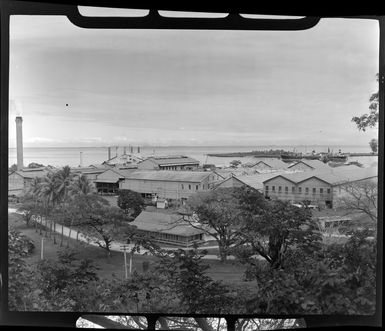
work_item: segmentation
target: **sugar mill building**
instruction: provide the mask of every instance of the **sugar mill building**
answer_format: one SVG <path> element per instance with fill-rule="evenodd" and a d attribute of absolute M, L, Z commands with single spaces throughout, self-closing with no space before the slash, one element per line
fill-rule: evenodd
<path fill-rule="evenodd" d="M 38 178 L 42 178 L 47 175 L 48 171 L 44 168 L 24 168 L 24 169 L 11 172 L 8 177 L 8 196 L 19 196 L 25 193 L 29 189 L 33 179 Z"/>
<path fill-rule="evenodd" d="M 273 199 L 277 199 L 294 202 L 305 202 L 318 205 L 322 207 L 334 208 L 338 206 L 339 200 L 344 193 L 344 186 L 349 184 L 368 180 L 377 181 L 377 168 L 361 168 L 352 166 L 350 167 L 339 167 L 332 170 L 319 170 L 300 172 L 288 174 L 281 174 L 271 178 L 263 182 L 265 198 Z"/>
<path fill-rule="evenodd" d="M 214 172 L 200 171 L 174 171 L 164 170 L 160 171 L 148 170 L 137 170 L 129 174 L 119 185 L 119 189 L 127 189 L 141 193 L 144 197 L 155 196 L 166 199 L 186 199 L 193 194 L 198 192 L 211 190 L 216 182 L 223 179 L 220 175 Z"/>
<path fill-rule="evenodd" d="M 153 156 L 144 160 L 138 164 L 138 169 L 141 170 L 196 170 L 199 166 L 199 161 L 189 157 L 185 156 L 169 156 L 157 157 Z"/>

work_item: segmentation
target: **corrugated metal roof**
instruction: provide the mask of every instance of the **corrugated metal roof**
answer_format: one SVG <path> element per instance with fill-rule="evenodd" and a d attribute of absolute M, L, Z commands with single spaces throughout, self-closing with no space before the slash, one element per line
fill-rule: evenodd
<path fill-rule="evenodd" d="M 199 183 L 211 174 L 212 172 L 187 171 L 155 170 L 136 170 L 127 175 L 126 180 L 136 179 L 143 180 L 163 181 L 186 182 L 190 182 Z"/>
<path fill-rule="evenodd" d="M 40 170 L 30 171 L 31 170 L 25 171 L 21 170 L 19 171 L 15 171 L 10 174 L 11 175 L 12 173 L 16 173 L 23 177 L 24 178 L 35 178 L 39 177 L 39 178 L 43 177 L 47 175 L 48 171 L 44 170 Z"/>
<path fill-rule="evenodd" d="M 252 167 L 256 166 L 261 163 L 264 163 L 274 169 L 286 169 L 288 168 L 288 164 L 277 158 L 269 158 L 267 159 L 261 159 L 254 163 L 254 164 Z"/>
<path fill-rule="evenodd" d="M 159 165 L 174 165 L 193 164 L 199 164 L 199 161 L 187 156 L 161 156 L 157 157 L 150 157 L 145 160 L 149 160 Z"/>
<path fill-rule="evenodd" d="M 288 167 L 291 168 L 300 163 L 306 164 L 307 165 L 315 169 L 324 169 L 331 168 L 330 166 L 319 160 L 313 160 L 305 159 L 301 159 L 301 160 L 290 166 Z"/>
<path fill-rule="evenodd" d="M 170 214 L 158 212 L 154 212 L 142 211 L 134 221 L 129 224 L 136 225 L 139 230 L 164 233 L 177 235 L 182 236 L 189 236 L 204 233 L 204 231 L 194 228 L 185 221 L 184 222 L 181 215 L 174 214 Z"/>
<path fill-rule="evenodd" d="M 263 190 L 263 185 L 264 181 L 277 176 L 281 174 L 287 174 L 287 172 L 283 171 L 275 171 L 277 172 L 266 173 L 244 176 L 237 176 L 237 180 L 238 179 L 247 185 L 255 189 L 259 190 Z"/>
<path fill-rule="evenodd" d="M 335 185 L 366 179 L 372 178 L 378 176 L 377 168 L 373 167 L 367 168 L 362 168 L 354 166 L 343 166 L 345 167 L 340 167 L 320 170 L 316 170 L 304 172 L 288 173 L 281 174 L 279 175 L 293 182 L 298 183 L 302 182 L 311 178 L 315 177 L 328 183 L 331 185 Z M 276 176 L 269 178 L 271 179 L 278 176 Z M 266 179 L 265 182 L 269 180 L 270 179 Z"/>

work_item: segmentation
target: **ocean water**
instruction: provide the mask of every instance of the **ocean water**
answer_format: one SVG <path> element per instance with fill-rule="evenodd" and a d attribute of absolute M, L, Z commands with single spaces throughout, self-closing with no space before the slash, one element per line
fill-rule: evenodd
<path fill-rule="evenodd" d="M 144 157 L 155 155 L 159 156 L 168 155 L 183 155 L 191 157 L 197 160 L 202 164 L 206 163 L 220 165 L 228 165 L 233 159 L 238 159 L 243 163 L 251 161 L 254 157 L 212 157 L 206 155 L 212 153 L 239 152 L 247 152 L 255 150 L 261 150 L 280 149 L 305 153 L 313 151 L 320 152 L 327 152 L 328 148 L 334 152 L 356 153 L 360 152 L 365 153 L 370 152 L 369 146 L 323 146 L 319 145 L 315 146 L 277 146 L 272 146 L 142 146 L 139 154 Z M 25 166 L 32 162 L 59 167 L 67 165 L 73 167 L 81 165 L 86 166 L 93 164 L 97 165 L 108 159 L 108 147 L 26 147 L 23 149 L 24 163 Z M 377 157 L 373 156 L 367 156 L 363 157 L 353 157 L 348 161 L 357 161 L 367 166 L 377 161 Z M 10 166 L 16 163 L 16 148 L 10 148 L 8 162 Z M 113 147 L 111 150 L 111 156 L 119 155 L 123 154 L 123 147 L 119 147 L 117 150 Z M 127 146 L 127 152 L 131 151 Z M 82 153 L 82 165 L 80 162 Z"/>

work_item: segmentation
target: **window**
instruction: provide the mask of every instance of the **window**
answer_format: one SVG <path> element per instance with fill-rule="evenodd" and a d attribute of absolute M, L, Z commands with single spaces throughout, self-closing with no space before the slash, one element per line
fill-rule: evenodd
<path fill-rule="evenodd" d="M 196 185 L 196 190 L 198 190 L 198 186 L 200 185 Z"/>
<path fill-rule="evenodd" d="M 272 191 L 276 192 L 275 191 L 275 186 L 272 186 Z"/>
<path fill-rule="evenodd" d="M 298 190 L 298 191 L 301 195 L 302 191 L 302 187 L 299 187 Z"/>
<path fill-rule="evenodd" d="M 305 194 L 308 194 L 309 192 L 309 188 L 307 186 L 305 189 Z"/>
<path fill-rule="evenodd" d="M 181 188 L 184 189 L 184 184 L 181 184 Z"/>
<path fill-rule="evenodd" d="M 189 190 L 191 190 L 191 185 L 189 185 Z"/>
<path fill-rule="evenodd" d="M 323 192 L 323 188 L 320 188 L 320 193 L 322 196 Z"/>
<path fill-rule="evenodd" d="M 269 189 L 269 186 L 265 186 L 265 189 L 268 193 Z"/>
<path fill-rule="evenodd" d="M 282 187 L 280 185 L 278 188 L 278 192 L 281 193 L 282 189 Z"/>
<path fill-rule="evenodd" d="M 327 193 L 330 194 L 330 188 L 327 188 Z"/>
<path fill-rule="evenodd" d="M 316 194 L 316 188 L 313 188 L 312 191 L 313 194 Z"/>
<path fill-rule="evenodd" d="M 286 185 L 285 190 L 286 195 L 288 192 L 288 187 Z"/>
<path fill-rule="evenodd" d="M 295 193 L 295 188 L 296 187 L 292 186 L 292 193 Z"/>

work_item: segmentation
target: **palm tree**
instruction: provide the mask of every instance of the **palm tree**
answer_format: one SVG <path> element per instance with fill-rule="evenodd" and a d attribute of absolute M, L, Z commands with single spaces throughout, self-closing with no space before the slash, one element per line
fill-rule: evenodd
<path fill-rule="evenodd" d="M 56 174 L 52 172 L 49 172 L 43 179 L 41 182 L 41 187 L 39 197 L 41 197 L 45 203 L 46 211 L 47 211 L 50 206 L 54 207 L 57 202 L 59 197 L 58 196 L 57 185 Z"/>
<path fill-rule="evenodd" d="M 78 175 L 72 182 L 70 188 L 69 187 L 70 195 L 73 197 L 80 195 L 90 195 L 94 193 L 95 193 L 95 191 L 90 180 L 84 175 Z"/>
<path fill-rule="evenodd" d="M 69 192 L 73 177 L 73 175 L 69 166 L 67 165 L 57 172 L 55 177 L 57 186 L 57 191 L 58 199 L 63 201 L 65 203 L 67 202 L 69 194 Z"/>
<path fill-rule="evenodd" d="M 27 194 L 29 194 L 32 196 L 36 206 L 37 203 L 41 193 L 42 185 L 41 186 L 42 180 L 42 178 L 38 177 L 34 177 L 36 178 L 33 178 L 28 189 Z"/>

